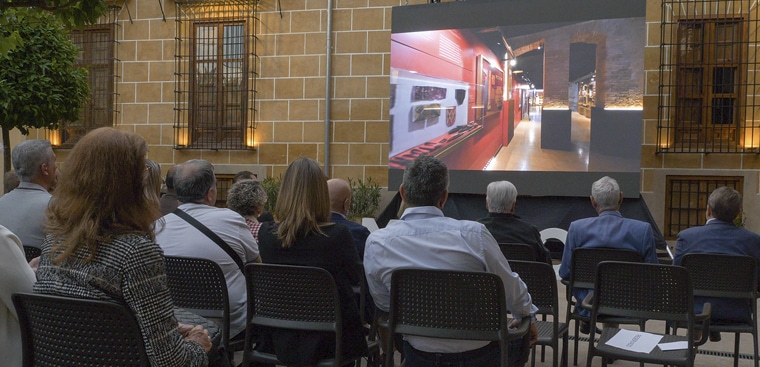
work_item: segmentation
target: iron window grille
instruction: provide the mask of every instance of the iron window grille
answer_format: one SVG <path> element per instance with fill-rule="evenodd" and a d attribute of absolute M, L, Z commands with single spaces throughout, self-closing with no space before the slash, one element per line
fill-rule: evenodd
<path fill-rule="evenodd" d="M 759 26 L 760 9 L 746 1 L 700 0 L 695 1 L 663 0 L 661 4 L 661 26 L 657 144 L 656 152 L 735 153 L 757 152 L 760 145 L 760 100 L 756 94 L 758 86 L 758 41 L 756 31 Z"/>
<path fill-rule="evenodd" d="M 706 220 L 705 214 L 709 195 L 716 189 L 723 186 L 727 186 L 736 190 L 741 194 L 743 190 L 743 177 L 739 176 L 690 176 L 670 175 L 666 177 L 665 224 L 664 238 L 670 240 L 675 240 L 679 232 L 688 228 L 704 225 Z"/>
<path fill-rule="evenodd" d="M 256 71 L 257 62 L 255 26 L 256 18 L 256 1 L 177 1 L 175 57 L 175 149 L 243 150 L 254 149 Z"/>

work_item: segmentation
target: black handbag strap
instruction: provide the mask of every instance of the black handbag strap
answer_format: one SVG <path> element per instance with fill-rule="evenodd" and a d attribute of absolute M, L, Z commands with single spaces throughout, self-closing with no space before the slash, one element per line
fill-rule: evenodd
<path fill-rule="evenodd" d="M 221 238 L 207 227 L 182 210 L 178 208 L 171 212 L 195 227 L 215 243 L 228 254 L 237 265 L 242 272 L 244 272 L 244 265 L 238 254 Z"/>

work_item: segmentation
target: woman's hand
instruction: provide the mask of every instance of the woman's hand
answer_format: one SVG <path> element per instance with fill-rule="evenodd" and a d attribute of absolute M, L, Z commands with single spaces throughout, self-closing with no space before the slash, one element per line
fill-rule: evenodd
<path fill-rule="evenodd" d="M 185 340 L 195 342 L 202 346 L 205 352 L 209 352 L 211 348 L 212 344 L 207 330 L 202 327 L 201 325 L 197 325 L 186 331 L 186 333 L 182 333 L 183 326 L 190 326 L 186 325 L 180 324 L 180 331 L 183 335 Z"/>

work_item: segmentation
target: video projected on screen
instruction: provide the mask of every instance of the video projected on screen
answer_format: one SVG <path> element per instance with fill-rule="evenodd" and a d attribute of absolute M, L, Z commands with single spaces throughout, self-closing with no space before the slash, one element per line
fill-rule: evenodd
<path fill-rule="evenodd" d="M 390 188 L 400 183 L 401 171 L 419 155 L 433 155 L 444 161 L 452 172 L 451 192 L 482 193 L 490 180 L 505 179 L 518 183 L 521 194 L 542 195 L 588 195 L 590 183 L 604 175 L 614 176 L 630 194 L 638 194 L 642 125 L 643 73 L 645 36 L 644 1 L 624 1 L 618 6 L 607 0 L 583 1 L 571 3 L 542 0 L 529 2 L 495 1 L 439 3 L 394 8 L 390 60 L 390 144 L 389 148 Z"/>

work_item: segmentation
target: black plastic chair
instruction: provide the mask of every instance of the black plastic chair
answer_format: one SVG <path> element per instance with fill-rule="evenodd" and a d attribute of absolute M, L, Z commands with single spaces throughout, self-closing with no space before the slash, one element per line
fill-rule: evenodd
<path fill-rule="evenodd" d="M 393 272 L 391 279 L 389 319 L 387 324 L 388 334 L 385 350 L 393 350 L 393 334 L 400 334 L 450 339 L 498 341 L 501 353 L 501 367 L 507 367 L 509 359 L 508 352 L 508 341 L 522 338 L 528 331 L 531 322 L 524 322 L 515 330 L 509 330 L 508 326 L 505 293 L 501 278 L 493 273 L 422 269 L 400 269 Z M 393 358 L 386 358 L 385 367 L 393 367 Z"/>
<path fill-rule="evenodd" d="M 35 258 L 40 256 L 41 254 L 41 249 L 37 247 L 29 246 L 23 246 L 24 251 L 26 259 L 27 263 L 28 262 Z"/>
<path fill-rule="evenodd" d="M 536 254 L 534 249 L 529 245 L 521 243 L 498 243 L 501 251 L 507 260 L 536 261 Z"/>
<path fill-rule="evenodd" d="M 595 343 L 595 330 L 591 327 L 587 360 L 587 367 L 590 367 L 595 356 L 600 356 L 605 359 L 619 359 L 646 363 L 693 367 L 697 351 L 696 346 L 706 341 L 711 307 L 709 303 L 705 305 L 702 314 L 694 315 L 692 283 L 688 270 L 684 267 L 669 265 L 606 261 L 599 264 L 593 295 L 589 295 L 583 302 L 584 306 L 592 308 L 591 323 L 599 322 L 599 316 L 603 314 L 608 317 L 638 318 L 644 320 L 661 320 L 667 322 L 681 323 L 686 326 L 687 332 L 685 336 L 663 334 L 660 343 L 680 342 L 687 341 L 687 349 L 663 351 L 656 347 L 649 353 L 632 352 L 606 344 L 621 329 L 609 327 L 604 327 L 597 343 Z M 698 344 L 693 339 L 697 323 L 702 323 L 705 332 Z"/>
<path fill-rule="evenodd" d="M 568 325 L 560 321 L 559 311 L 557 281 L 556 274 L 552 266 L 545 263 L 526 261 L 509 261 L 511 269 L 518 274 L 526 285 L 531 296 L 533 304 L 538 308 L 536 315 L 542 317 L 536 322 L 539 335 L 532 352 L 532 366 L 535 366 L 536 350 L 535 346 L 542 346 L 541 361 L 544 362 L 544 351 L 543 346 L 551 346 L 553 353 L 553 366 L 557 367 L 559 360 L 559 339 L 562 338 L 562 366 L 567 366 Z"/>
<path fill-rule="evenodd" d="M 690 253 L 683 256 L 681 265 L 690 271 L 694 287 L 693 294 L 697 296 L 716 298 L 728 298 L 747 301 L 751 310 L 751 323 L 710 324 L 710 331 L 717 332 L 729 332 L 735 334 L 734 367 L 738 367 L 738 361 L 741 333 L 748 333 L 752 335 L 754 348 L 753 358 L 755 367 L 758 367 L 758 339 L 757 316 L 757 302 L 758 292 L 757 263 L 754 258 L 747 256 L 716 254 Z"/>
<path fill-rule="evenodd" d="M 49 367 L 72 366 L 84 367 L 97 366 L 150 366 L 140 329 L 135 318 L 129 309 L 124 305 L 106 301 L 26 293 L 16 293 L 12 297 L 20 321 L 23 350 L 23 367 Z"/>
<path fill-rule="evenodd" d="M 227 285 L 223 272 L 218 264 L 211 260 L 206 259 L 170 256 L 165 256 L 165 269 L 168 287 L 174 306 L 181 308 L 203 317 L 219 323 L 221 331 L 221 341 L 217 344 L 232 358 L 231 352 L 243 350 L 243 340 L 232 342 L 230 332 L 230 310 Z"/>
<path fill-rule="evenodd" d="M 245 265 L 245 272 L 248 291 L 248 306 L 246 335 L 242 366 L 250 366 L 255 363 L 287 365 L 277 359 L 277 355 L 254 350 L 255 341 L 253 337 L 257 326 L 298 330 L 331 332 L 335 335 L 335 358 L 321 360 L 316 366 L 342 366 L 351 361 L 358 361 L 367 356 L 362 356 L 347 358 L 342 354 L 342 316 L 339 297 L 335 281 L 327 270 L 316 267 L 250 263 Z M 368 364 L 377 365 L 379 358 L 379 345 L 370 334 Z"/>
<path fill-rule="evenodd" d="M 580 322 L 586 322 L 590 323 L 590 329 L 594 329 L 595 325 L 590 322 L 590 317 L 583 316 L 577 312 L 577 308 L 582 300 L 578 300 L 578 305 L 573 297 L 572 290 L 574 288 L 593 289 L 596 276 L 596 269 L 598 264 L 603 261 L 643 262 L 643 257 L 637 252 L 632 250 L 611 248 L 577 248 L 573 250 L 570 271 L 570 277 L 567 281 L 563 280 L 563 282 L 566 286 L 566 299 L 567 303 L 566 316 L 566 323 L 569 327 L 571 319 L 575 321 L 574 330 L 575 334 L 574 343 L 574 365 L 577 365 L 578 355 L 578 349 L 580 333 Z M 623 323 L 640 323 L 639 320 L 617 320 Z"/>

